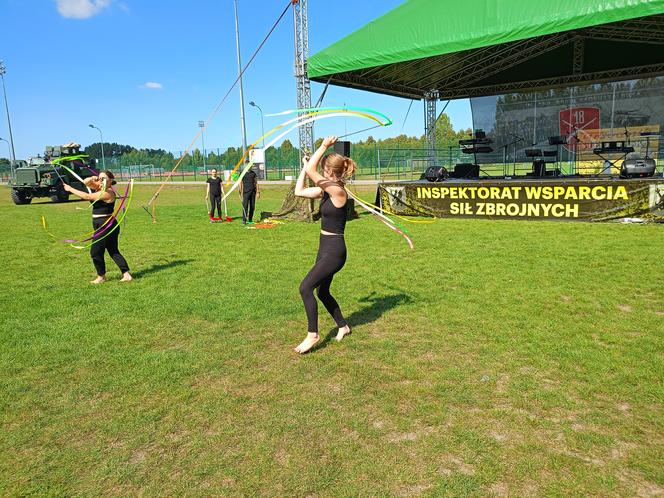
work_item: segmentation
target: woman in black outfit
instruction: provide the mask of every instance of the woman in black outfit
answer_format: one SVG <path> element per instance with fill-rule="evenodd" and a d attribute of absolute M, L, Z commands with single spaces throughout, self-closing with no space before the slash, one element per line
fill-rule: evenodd
<path fill-rule="evenodd" d="M 97 192 L 89 193 L 78 190 L 64 183 L 65 190 L 83 199 L 93 202 L 92 211 L 92 217 L 93 227 L 95 231 L 100 229 L 114 212 L 116 195 L 112 187 L 114 176 L 111 171 L 103 171 L 97 176 L 88 177 L 84 181 L 87 186 Z M 90 254 L 97 272 L 97 278 L 90 283 L 97 284 L 106 282 L 106 270 L 104 256 L 106 250 L 122 272 L 121 282 L 127 282 L 132 280 L 128 265 L 118 248 L 118 240 L 120 227 L 115 227 L 117 220 L 113 220 L 107 230 L 113 230 L 106 238 L 102 233 L 100 240 L 93 243 L 90 248 Z M 105 179 L 106 189 L 100 194 Z"/>
<path fill-rule="evenodd" d="M 346 260 L 346 249 L 344 237 L 347 195 L 344 185 L 345 179 L 351 177 L 357 167 L 351 159 L 335 153 L 322 157 L 327 149 L 337 141 L 337 137 L 331 136 L 325 138 L 319 148 L 307 162 L 299 176 L 295 189 L 295 196 L 310 198 L 321 198 L 321 229 L 319 249 L 315 265 L 305 277 L 300 286 L 300 291 L 304 304 L 308 322 L 308 335 L 294 350 L 299 353 L 306 353 L 319 341 L 317 303 L 312 291 L 316 288 L 318 297 L 339 327 L 336 340 L 340 341 L 350 333 L 350 328 L 345 320 L 337 302 L 330 292 L 330 286 L 335 273 L 341 270 Z M 317 187 L 305 187 L 306 175 L 315 183 Z M 320 162 L 323 174 L 316 171 Z"/>
<path fill-rule="evenodd" d="M 206 181 L 206 200 L 210 201 L 211 209 L 209 213 L 210 223 L 214 219 L 215 207 L 218 214 L 219 219 L 222 219 L 221 205 L 222 193 L 221 178 L 217 176 L 217 171 L 214 167 L 211 171 L 211 176 Z"/>

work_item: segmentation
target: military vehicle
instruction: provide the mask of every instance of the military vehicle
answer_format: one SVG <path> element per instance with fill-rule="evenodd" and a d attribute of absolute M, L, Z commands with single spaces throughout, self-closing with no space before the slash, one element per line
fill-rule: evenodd
<path fill-rule="evenodd" d="M 43 157 L 39 156 L 31 158 L 27 161 L 17 161 L 13 174 L 10 181 L 12 201 L 16 204 L 29 204 L 35 197 L 48 197 L 55 202 L 67 202 L 70 194 L 63 189 L 63 182 L 67 183 L 73 187 L 85 191 L 85 186 L 65 168 L 61 166 L 63 164 L 83 179 L 94 174 L 91 170 L 95 164 L 95 160 L 84 154 L 80 154 L 80 145 L 76 143 L 70 143 L 60 146 L 46 146 Z"/>

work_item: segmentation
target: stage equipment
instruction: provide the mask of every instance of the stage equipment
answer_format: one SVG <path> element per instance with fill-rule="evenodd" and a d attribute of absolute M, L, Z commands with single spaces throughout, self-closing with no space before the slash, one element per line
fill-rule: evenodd
<path fill-rule="evenodd" d="M 639 153 L 632 152 L 627 154 L 625 159 L 622 164 L 620 170 L 620 177 L 623 178 L 646 177 L 650 177 L 654 176 L 656 165 L 656 160 L 647 157 L 643 158 Z"/>
<path fill-rule="evenodd" d="M 627 155 L 634 152 L 634 148 L 630 145 L 625 145 L 625 141 L 602 141 L 600 147 L 593 148 L 593 153 L 603 159 L 605 165 L 600 174 L 604 173 L 608 168 L 609 174 L 612 167 L 620 170 L 622 175 L 622 168 L 617 168 L 616 163 L 621 159 L 623 159 L 623 163 Z M 610 154 L 618 154 L 622 157 L 612 160 L 604 157 Z"/>
<path fill-rule="evenodd" d="M 334 144 L 334 145 L 333 149 L 335 153 L 337 153 L 346 157 L 350 157 L 350 148 L 351 142 L 349 141 L 339 141 Z"/>
<path fill-rule="evenodd" d="M 548 137 L 548 141 L 549 145 L 563 145 L 567 143 L 568 137 L 567 135 L 563 135 L 561 136 L 552 136 Z"/>
<path fill-rule="evenodd" d="M 494 141 L 486 137 L 486 133 L 481 130 L 476 130 L 474 135 L 469 139 L 464 139 L 458 141 L 462 153 L 469 154 L 473 154 L 474 164 L 462 163 L 455 165 L 454 172 L 450 176 L 457 178 L 479 177 L 479 167 L 477 164 L 477 154 L 493 153 L 493 148 L 488 145 Z"/>
<path fill-rule="evenodd" d="M 469 147 L 461 149 L 461 152 L 468 154 L 478 154 L 489 153 L 493 152 L 493 148 L 488 146 L 481 146 L 477 147 Z"/>
<path fill-rule="evenodd" d="M 424 178 L 430 182 L 437 182 L 445 180 L 448 175 L 446 168 L 439 166 L 431 166 L 426 169 L 424 174 Z"/>
<path fill-rule="evenodd" d="M 466 163 L 459 163 L 455 165 L 454 170 L 449 176 L 455 178 L 475 178 L 479 177 L 479 171 L 480 169 L 478 164 Z"/>
<path fill-rule="evenodd" d="M 650 140 L 654 138 L 659 138 L 660 134 L 657 132 L 642 132 L 641 131 L 640 136 L 646 139 L 646 147 L 645 158 L 649 158 L 649 154 Z"/>
<path fill-rule="evenodd" d="M 542 177 L 546 176 L 547 173 L 545 160 L 541 158 L 536 158 L 533 162 L 533 167 L 532 176 L 538 177 Z"/>

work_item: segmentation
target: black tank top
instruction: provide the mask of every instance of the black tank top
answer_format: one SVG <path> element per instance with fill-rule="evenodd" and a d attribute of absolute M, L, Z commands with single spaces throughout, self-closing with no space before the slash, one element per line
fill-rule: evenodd
<path fill-rule="evenodd" d="M 346 205 L 338 209 L 333 203 L 328 193 L 324 192 L 320 206 L 321 218 L 321 230 L 336 234 L 344 234 L 345 227 L 347 218 Z"/>
<path fill-rule="evenodd" d="M 114 211 L 115 199 L 111 203 L 100 200 L 94 203 L 92 209 L 92 215 L 111 215 Z"/>

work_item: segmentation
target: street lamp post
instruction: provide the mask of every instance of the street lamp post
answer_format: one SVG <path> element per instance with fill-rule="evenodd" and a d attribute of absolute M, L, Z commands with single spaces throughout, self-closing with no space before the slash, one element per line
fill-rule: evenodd
<path fill-rule="evenodd" d="M 104 146 L 103 135 L 101 129 L 100 129 L 96 126 L 92 124 L 88 124 L 90 128 L 93 128 L 98 130 L 100 134 L 101 144 L 102 162 L 102 166 L 104 170 L 106 169 L 105 165 Z"/>
<path fill-rule="evenodd" d="M 247 146 L 245 121 L 243 89 L 242 74 L 242 69 L 240 53 L 239 25 L 238 20 L 238 13 L 237 0 L 234 0 L 235 25 L 236 33 L 237 62 L 238 67 L 239 81 L 240 107 L 242 134 L 243 144 L 242 142 L 243 150 L 243 154 L 246 153 Z"/>
<path fill-rule="evenodd" d="M 6 111 L 8 125 L 10 144 L 10 156 L 11 168 L 13 172 L 15 161 L 15 152 L 11 124 L 9 111 L 6 90 L 4 79 L 4 75 L 6 72 L 6 68 L 4 64 L 4 61 L 0 60 L 0 77 L 2 80 L 3 91 Z"/>
<path fill-rule="evenodd" d="M 204 132 L 205 122 L 202 120 L 198 120 L 198 125 L 201 129 L 201 135 L 203 154 L 203 164 L 205 172 L 207 173 L 206 158 L 205 146 L 204 139 Z"/>
<path fill-rule="evenodd" d="M 250 101 L 249 104 L 250 106 L 255 107 L 259 110 L 261 117 L 261 126 L 262 142 L 263 154 L 265 154 L 265 149 L 264 151 L 265 146 L 264 137 L 264 124 L 263 113 L 261 107 L 257 105 L 254 101 Z M 264 163 L 265 173 L 265 178 L 267 181 L 267 167 Z"/>

